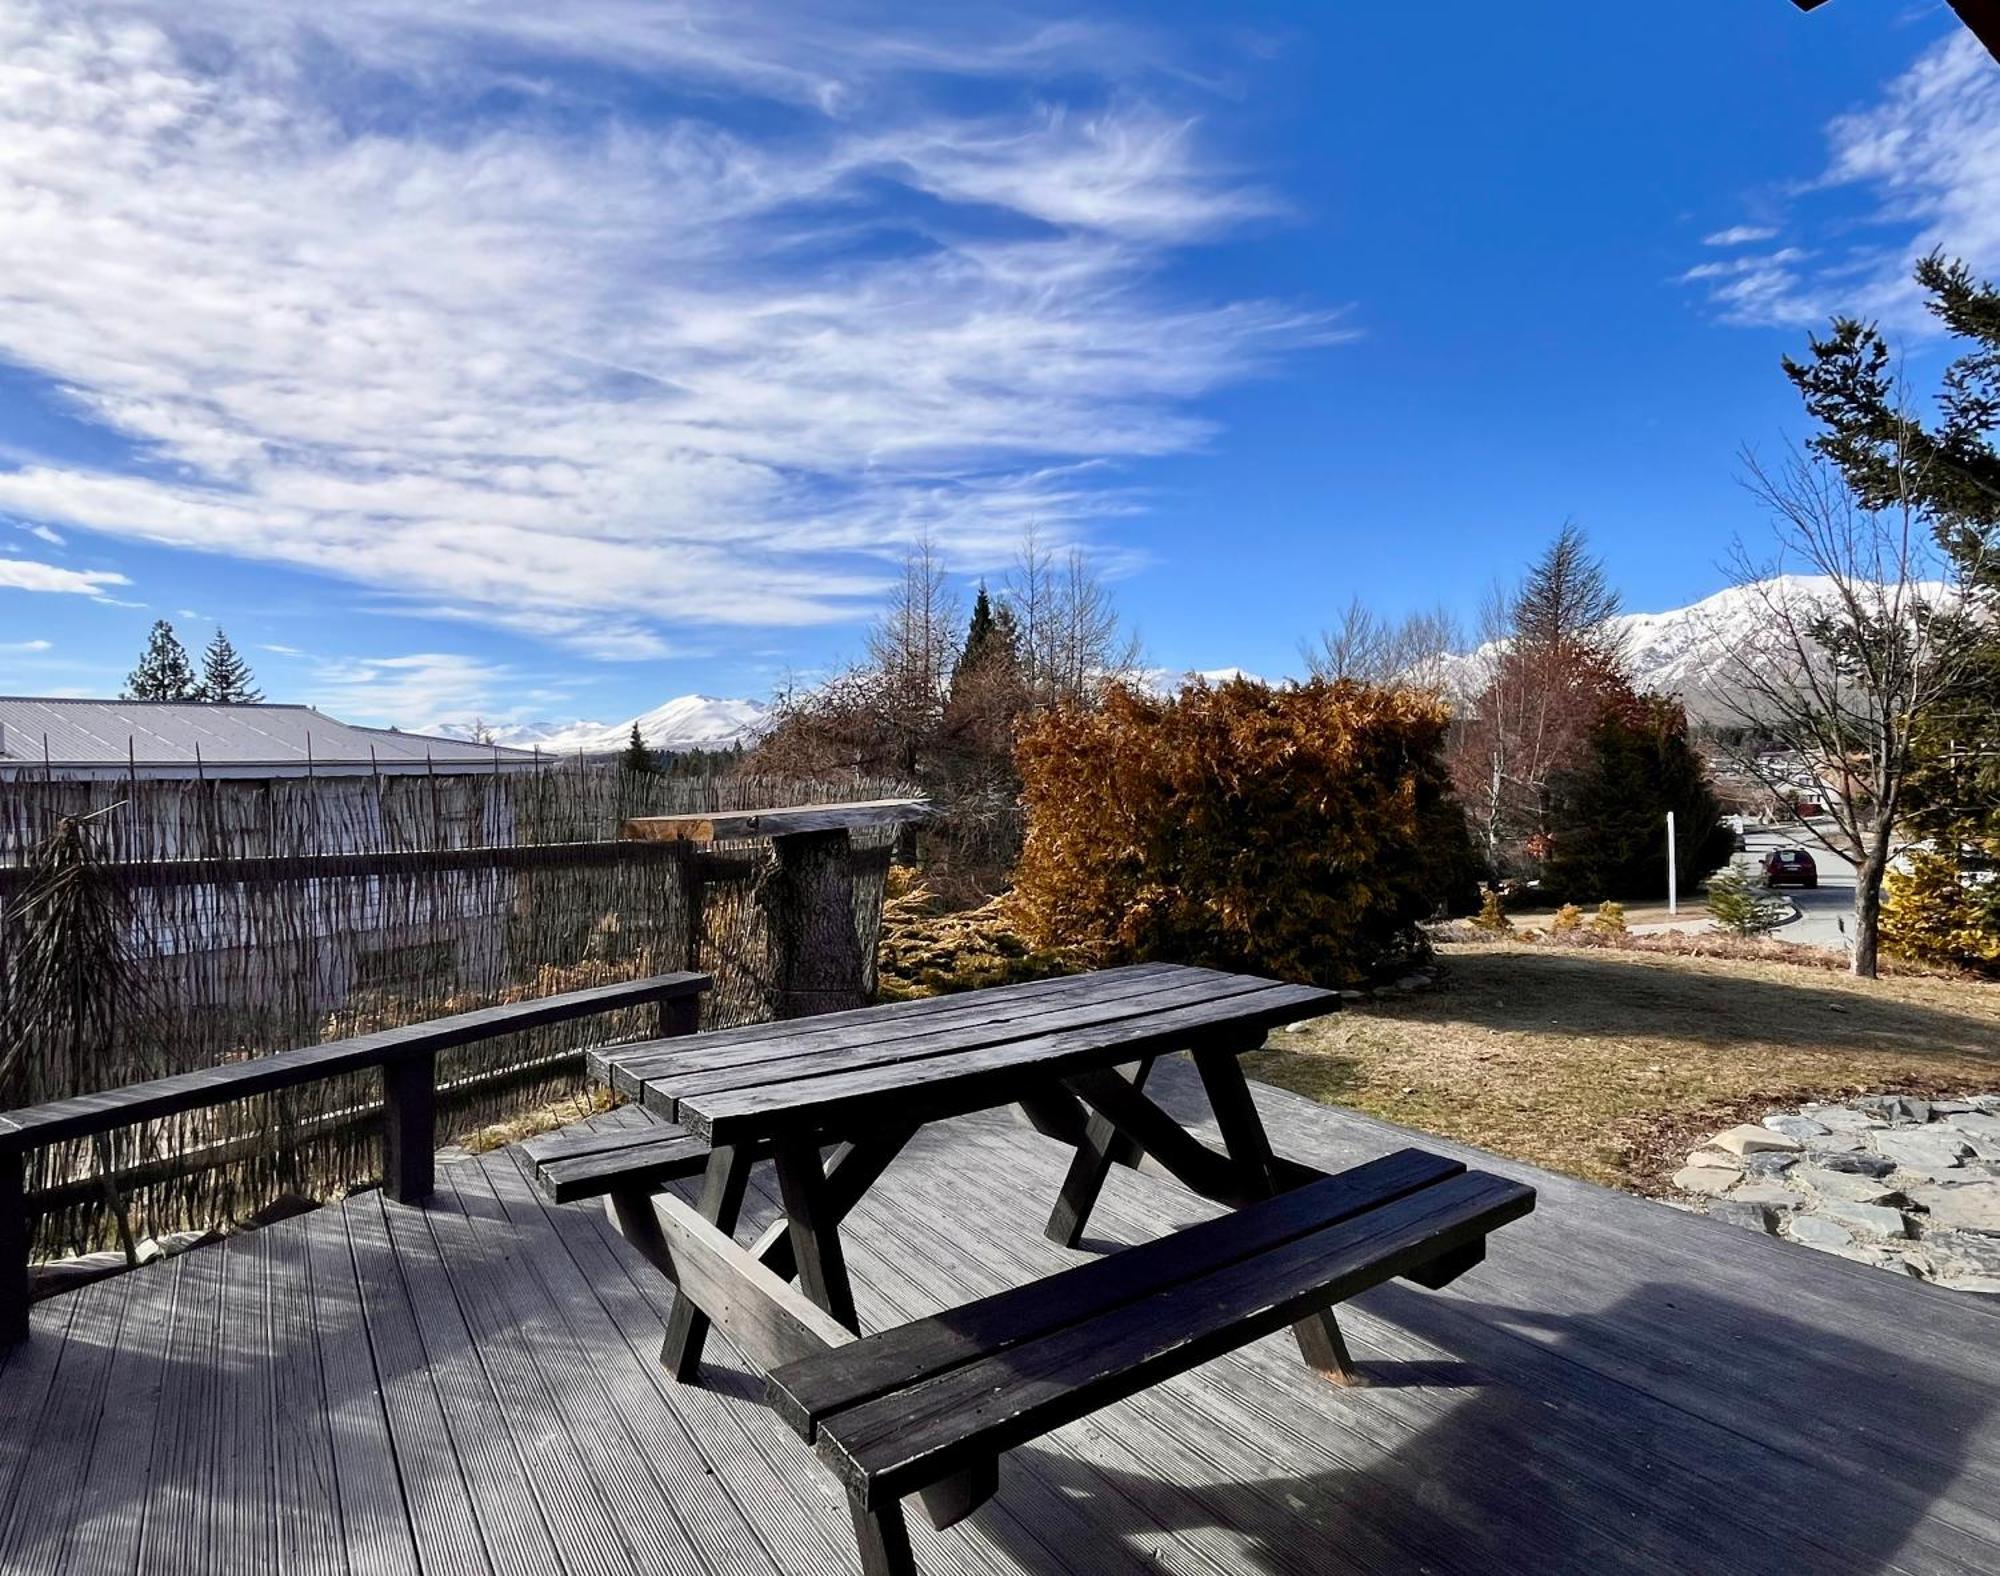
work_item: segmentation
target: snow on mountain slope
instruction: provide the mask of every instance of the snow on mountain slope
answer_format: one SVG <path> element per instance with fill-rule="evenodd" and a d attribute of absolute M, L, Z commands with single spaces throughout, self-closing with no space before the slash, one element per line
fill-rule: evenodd
<path fill-rule="evenodd" d="M 1785 644 L 1773 627 L 1769 608 L 1776 603 L 1799 609 L 1831 608 L 1836 598 L 1836 583 L 1828 577 L 1791 575 L 1753 585 L 1729 587 L 1687 607 L 1658 612 L 1621 614 L 1612 625 L 1622 639 L 1629 670 L 1639 690 L 1682 696 L 1692 716 L 1709 721 L 1725 721 L 1734 713 L 1724 692 L 1729 673 L 1739 661 L 1761 655 L 1775 661 L 1781 657 Z M 1457 699 L 1469 699 L 1485 688 L 1499 647 L 1492 642 L 1446 660 L 1447 690 Z"/>
<path fill-rule="evenodd" d="M 490 725 L 492 742 L 517 748 L 538 748 L 551 754 L 610 754 L 625 748 L 635 722 L 648 747 L 657 750 L 717 749 L 751 741 L 768 723 L 769 707 L 757 701 L 690 695 L 675 698 L 632 719 L 612 724 L 591 720 Z M 422 731 L 460 738 L 473 737 L 474 725 L 463 721 L 435 724 Z"/>

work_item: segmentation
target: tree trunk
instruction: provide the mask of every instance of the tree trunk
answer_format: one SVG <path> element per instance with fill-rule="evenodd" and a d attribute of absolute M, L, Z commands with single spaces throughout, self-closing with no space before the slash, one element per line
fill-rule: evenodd
<path fill-rule="evenodd" d="M 1850 970 L 1855 977 L 1877 978 L 1881 890 L 1887 862 L 1887 840 L 1879 835 L 1872 840 L 1863 860 L 1857 865 L 1854 907 L 1854 926 Z"/>

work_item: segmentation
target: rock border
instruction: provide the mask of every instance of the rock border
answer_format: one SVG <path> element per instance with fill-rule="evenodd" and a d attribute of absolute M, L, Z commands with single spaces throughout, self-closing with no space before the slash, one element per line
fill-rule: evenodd
<path fill-rule="evenodd" d="M 1672 1180 L 1686 1206 L 1723 1220 L 1872 1266 L 1967 1293 L 2000 1295 L 2000 1094 L 1973 1094 L 1942 1100 L 1883 1094 L 1768 1113 L 1759 1123 L 1726 1128 L 1692 1151 Z"/>

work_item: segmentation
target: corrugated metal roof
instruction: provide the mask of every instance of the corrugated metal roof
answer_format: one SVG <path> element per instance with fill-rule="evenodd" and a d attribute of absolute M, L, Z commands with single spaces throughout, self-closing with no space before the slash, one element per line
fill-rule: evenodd
<path fill-rule="evenodd" d="M 243 705 L 0 696 L 0 764 L 41 764 L 45 759 L 54 767 L 181 766 L 355 767 L 436 764 L 493 764 L 496 747 L 462 740 L 350 725 L 304 705 L 263 704 Z M 496 753 L 503 764 L 533 761 L 530 753 L 501 747 Z"/>

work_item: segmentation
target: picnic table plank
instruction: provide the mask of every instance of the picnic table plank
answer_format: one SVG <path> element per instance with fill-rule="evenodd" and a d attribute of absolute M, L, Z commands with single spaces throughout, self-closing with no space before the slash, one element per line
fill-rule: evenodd
<path fill-rule="evenodd" d="M 800 1126 L 832 1131 L 860 1113 L 904 1119 L 931 1119 L 1011 1101 L 1010 1089 L 1077 1070 L 1179 1049 L 1215 1029 L 1261 1030 L 1326 1013 L 1339 1005 L 1336 994 L 1310 986 L 1267 985 L 1241 994 L 1126 1021 L 1046 1034 L 921 1060 L 713 1093 L 677 1102 L 670 1087 L 646 1085 L 645 1104 L 717 1145 Z"/>
<path fill-rule="evenodd" d="M 1219 1268 L 1463 1173 L 1464 1163 L 1410 1147 L 1278 1197 L 1247 1222 L 1232 1212 L 1091 1262 L 1061 1280 L 1035 1280 L 967 1309 L 953 1310 L 898 1327 L 842 1349 L 838 1362 L 820 1361 L 774 1370 L 766 1381 L 773 1406 L 810 1441 L 815 1420 L 873 1399 L 916 1373 L 939 1374 L 1156 1293 L 1187 1277 L 1193 1264 Z"/>
<path fill-rule="evenodd" d="M 851 1074 L 866 1068 L 912 1065 L 959 1052 L 1098 1025 L 1141 1021 L 1177 1009 L 1230 1000 L 1272 987 L 1276 981 L 1223 977 L 1157 985 L 1147 981 L 1137 994 L 1026 1015 L 938 1028 L 919 1037 L 825 1052 L 772 1058 L 742 1065 L 718 1068 L 704 1067 L 701 1051 L 663 1057 L 646 1079 L 648 1091 L 671 1092 L 677 1102 L 719 1092 L 786 1083 L 797 1079 Z"/>
<path fill-rule="evenodd" d="M 1496 1176 L 1469 1172 L 1213 1271 L 1084 1323 L 1076 1323 L 838 1414 L 837 1426 L 820 1430 L 819 1454 L 876 1507 L 996 1450 L 1006 1450 L 1155 1382 L 1293 1323 L 1304 1314 L 1396 1276 L 1439 1251 L 1460 1245 L 1530 1211 L 1534 1190 Z"/>
<path fill-rule="evenodd" d="M 646 1041 L 588 1052 L 587 1063 L 593 1076 L 630 1097 L 661 1067 L 729 1067 L 811 1053 L 866 1048 L 927 1035 L 943 1028 L 978 1022 L 1007 1022 L 1036 1014 L 1139 994 L 1154 987 L 1200 978 L 1229 979 L 1216 971 L 1173 965 L 1141 965 L 996 989 L 895 1002 L 801 1018 L 705 1032 L 692 1042 L 686 1039 Z"/>

